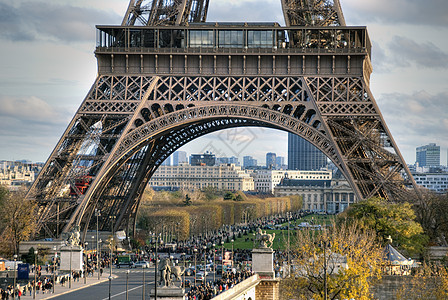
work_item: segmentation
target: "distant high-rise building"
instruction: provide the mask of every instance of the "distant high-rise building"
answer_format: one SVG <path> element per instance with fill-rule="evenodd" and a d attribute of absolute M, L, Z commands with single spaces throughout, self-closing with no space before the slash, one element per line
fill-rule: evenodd
<path fill-rule="evenodd" d="M 294 134 L 288 133 L 288 169 L 293 170 L 318 170 L 326 166 L 327 162 L 326 156 L 318 149 L 313 145 L 304 139 L 299 136 Z"/>
<path fill-rule="evenodd" d="M 439 167 L 440 165 L 440 146 L 438 146 L 434 143 L 430 143 L 430 144 L 422 146 L 416 148 L 416 161 L 420 167 Z"/>
<path fill-rule="evenodd" d="M 237 157 L 233 156 L 229 158 L 229 162 L 230 164 L 234 164 L 238 166 L 239 164 L 240 166 L 239 159 Z"/>
<path fill-rule="evenodd" d="M 216 160 L 215 155 L 210 152 L 207 152 L 203 154 L 192 154 L 190 157 L 190 165 L 193 166 L 214 166 L 216 162 Z"/>
<path fill-rule="evenodd" d="M 170 166 L 171 164 L 171 156 L 169 156 L 164 162 L 163 161 L 161 165 L 164 166 Z"/>
<path fill-rule="evenodd" d="M 187 153 L 184 151 L 175 151 L 173 155 L 173 166 L 177 166 L 181 163 L 186 163 L 187 161 Z"/>
<path fill-rule="evenodd" d="M 285 157 L 279 156 L 277 156 L 276 159 L 276 163 L 277 169 L 286 168 L 285 161 Z"/>
<path fill-rule="evenodd" d="M 266 154 L 266 165 L 267 169 L 276 169 L 276 153 L 274 153 L 270 152 Z"/>
<path fill-rule="evenodd" d="M 243 167 L 245 168 L 256 167 L 257 165 L 257 160 L 255 159 L 251 156 L 244 156 L 243 159 Z"/>

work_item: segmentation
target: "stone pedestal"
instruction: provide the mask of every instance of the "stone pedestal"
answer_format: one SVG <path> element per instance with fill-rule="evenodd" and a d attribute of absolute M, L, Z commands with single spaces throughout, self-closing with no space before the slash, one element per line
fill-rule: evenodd
<path fill-rule="evenodd" d="M 275 260 L 273 256 L 274 252 L 271 248 L 259 248 L 252 250 L 252 271 L 260 276 L 260 278 L 267 279 L 275 279 L 274 265 L 273 261 Z"/>
<path fill-rule="evenodd" d="M 184 300 L 185 298 L 185 290 L 182 288 L 174 286 L 170 287 L 157 287 L 157 299 L 168 300 Z M 155 297 L 155 290 L 151 288 L 151 298 Z"/>
<path fill-rule="evenodd" d="M 69 272 L 70 270 L 75 271 L 81 271 L 83 267 L 83 250 L 81 246 L 64 246 L 60 248 L 60 270 Z M 70 266 L 70 260 L 71 262 L 71 269 Z"/>

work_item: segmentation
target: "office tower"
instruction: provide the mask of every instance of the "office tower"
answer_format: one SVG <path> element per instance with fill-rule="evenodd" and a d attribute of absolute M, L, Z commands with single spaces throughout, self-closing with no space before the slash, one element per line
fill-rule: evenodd
<path fill-rule="evenodd" d="M 164 161 L 163 161 L 161 165 L 164 166 L 170 166 L 171 164 L 171 156 L 170 156 Z"/>
<path fill-rule="evenodd" d="M 245 168 L 256 167 L 257 165 L 257 160 L 255 159 L 251 156 L 244 156 L 243 159 L 243 167 Z"/>
<path fill-rule="evenodd" d="M 187 153 L 184 151 L 175 151 L 173 155 L 173 166 L 177 166 L 181 163 L 186 163 L 187 161 Z"/>
<path fill-rule="evenodd" d="M 266 168 L 269 169 L 276 169 L 276 153 L 274 153 L 270 152 L 266 154 Z"/>
<path fill-rule="evenodd" d="M 295 134 L 288 133 L 288 169 L 293 170 L 318 170 L 326 166 L 327 162 L 326 156 L 312 144 Z"/>
<path fill-rule="evenodd" d="M 193 166 L 214 166 L 216 161 L 215 155 L 210 152 L 207 151 L 206 153 L 202 154 L 192 154 L 190 157 L 190 165 Z"/>
<path fill-rule="evenodd" d="M 440 146 L 438 146 L 434 143 L 430 143 L 430 144 L 422 146 L 416 148 L 416 162 L 418 163 L 419 167 L 439 167 L 440 165 Z"/>
<path fill-rule="evenodd" d="M 287 168 L 285 166 L 285 157 L 279 156 L 277 156 L 276 159 L 276 163 L 277 169 L 283 168 Z"/>

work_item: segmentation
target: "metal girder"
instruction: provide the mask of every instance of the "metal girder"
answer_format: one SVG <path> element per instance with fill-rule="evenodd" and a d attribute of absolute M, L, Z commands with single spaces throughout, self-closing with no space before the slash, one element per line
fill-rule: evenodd
<path fill-rule="evenodd" d="M 209 0 L 131 0 L 126 13 L 122 22 L 122 26 L 133 26 L 172 25 L 184 25 L 190 22 L 205 22 L 208 10 Z"/>
<path fill-rule="evenodd" d="M 281 0 L 286 26 L 344 26 L 346 25 L 339 0 Z"/>
<path fill-rule="evenodd" d="M 370 72 L 370 52 L 360 46 L 369 46 L 368 35 L 363 29 L 341 29 L 338 36 L 321 27 L 314 30 L 290 28 L 290 50 L 285 48 L 241 49 L 239 53 L 232 48 L 206 49 L 155 48 L 121 49 L 113 47 L 97 52 L 99 74 L 88 94 L 47 161 L 26 197 L 38 202 L 38 230 L 41 235 L 55 237 L 77 225 L 85 234 L 93 225 L 92 215 L 96 208 L 101 210 L 100 230 L 119 230 L 134 224 L 141 197 L 149 179 L 164 160 L 177 149 L 200 136 L 223 129 L 248 126 L 269 127 L 297 134 L 321 150 L 344 174 L 359 199 L 377 196 L 392 199 L 404 199 L 410 191 L 407 186 L 416 186 L 368 87 Z M 131 0 L 122 25 L 129 29 L 133 26 L 157 26 L 154 31 L 193 22 L 205 22 L 209 0 Z M 287 26 L 345 26 L 345 21 L 338 0 L 281 0 Z M 299 45 L 307 45 L 306 40 L 308 31 L 314 32 L 313 39 L 322 48 L 315 48 L 313 42 L 307 47 L 294 47 L 296 38 Z M 126 31 L 117 31 L 121 39 L 126 42 Z M 110 216 L 116 218 L 114 229 L 109 221 Z M 401 172 L 409 176 L 406 180 L 401 177 Z M 258 50 L 256 55 L 247 50 Z"/>

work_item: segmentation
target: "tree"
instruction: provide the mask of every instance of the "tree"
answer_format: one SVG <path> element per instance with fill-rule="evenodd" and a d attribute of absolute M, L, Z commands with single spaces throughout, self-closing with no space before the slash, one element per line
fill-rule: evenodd
<path fill-rule="evenodd" d="M 291 252 L 292 262 L 291 275 L 282 281 L 280 289 L 282 299 L 325 299 L 325 285 L 328 299 L 371 299 L 370 286 L 381 276 L 380 267 L 382 250 L 376 240 L 374 230 L 364 230 L 357 222 L 348 223 L 342 222 L 338 224 L 334 223 L 324 231 L 318 232 L 306 229 L 297 231 L 297 236 Z"/>
<path fill-rule="evenodd" d="M 348 220 L 355 220 L 360 223 L 362 227 L 374 230 L 380 243 L 385 243 L 386 239 L 390 236 L 396 245 L 408 252 L 409 255 L 417 254 L 422 252 L 427 242 L 427 238 L 423 234 L 423 230 L 421 225 L 415 221 L 416 217 L 415 213 L 410 203 L 391 203 L 381 198 L 373 198 L 351 205 L 347 211 L 340 218 L 348 218 Z"/>
<path fill-rule="evenodd" d="M 192 203 L 190 196 L 187 194 L 186 193 L 185 200 L 183 201 L 185 206 L 190 206 Z"/>
<path fill-rule="evenodd" d="M 438 195 L 432 192 L 426 191 L 427 192 L 422 191 L 422 197 L 415 201 L 414 209 L 417 217 L 416 219 L 421 225 L 424 231 L 428 236 L 431 243 L 433 244 L 447 247 L 448 243 L 446 239 L 448 236 L 448 194 L 442 195 Z"/>
<path fill-rule="evenodd" d="M 394 299 L 401 300 L 407 300 L 430 299 L 441 300 L 448 299 L 448 274 L 446 268 L 442 266 L 428 264 L 424 263 L 419 269 L 417 269 L 413 275 L 409 277 L 405 284 L 397 290 Z"/>
<path fill-rule="evenodd" d="M 230 192 L 226 192 L 224 196 L 224 200 L 235 200 L 235 196 L 232 192 L 228 191 Z"/>
<path fill-rule="evenodd" d="M 25 199 L 25 191 L 21 191 L 13 193 L 9 193 L 0 208 L 0 216 L 2 224 L 4 224 L 4 228 L 1 239 L 2 239 L 1 244 L 2 251 L 6 254 L 10 255 L 16 253 L 18 253 L 19 243 L 28 239 L 34 232 L 36 227 L 35 218 L 36 204 L 33 202 Z"/>

